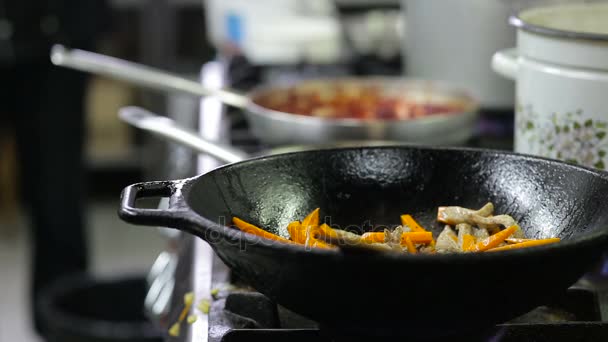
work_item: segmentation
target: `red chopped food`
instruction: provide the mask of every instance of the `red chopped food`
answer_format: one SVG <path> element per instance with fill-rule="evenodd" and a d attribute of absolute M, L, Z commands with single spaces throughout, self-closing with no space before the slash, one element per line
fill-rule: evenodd
<path fill-rule="evenodd" d="M 304 85 L 296 87 L 290 87 L 261 94 L 255 97 L 254 102 L 263 107 L 274 110 L 294 114 L 339 119 L 398 120 L 411 119 L 440 114 L 451 114 L 465 111 L 465 105 L 456 101 L 439 101 L 422 99 L 419 93 L 415 94 L 408 94 L 406 90 L 398 96 L 394 94 L 384 94 L 378 85 L 358 85 L 334 83 L 321 85 Z"/>

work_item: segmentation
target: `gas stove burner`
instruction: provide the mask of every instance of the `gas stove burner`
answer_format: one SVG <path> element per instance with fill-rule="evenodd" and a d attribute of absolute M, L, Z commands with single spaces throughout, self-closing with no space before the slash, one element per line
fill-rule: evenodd
<path fill-rule="evenodd" d="M 257 292 L 236 290 L 222 295 L 215 301 L 209 314 L 210 330 L 209 341 L 214 342 L 262 340 L 267 342 L 278 341 L 337 341 L 394 341 L 399 339 L 393 337 L 381 339 L 375 336 L 343 336 L 338 332 L 321 329 L 316 323 L 273 303 L 269 299 Z M 490 342 L 531 341 L 599 341 L 608 336 L 608 322 L 601 322 L 598 297 L 594 291 L 582 288 L 571 288 L 562 296 L 558 297 L 553 301 L 511 321 L 482 331 L 476 331 L 465 336 L 447 336 L 441 341 L 486 341 Z"/>

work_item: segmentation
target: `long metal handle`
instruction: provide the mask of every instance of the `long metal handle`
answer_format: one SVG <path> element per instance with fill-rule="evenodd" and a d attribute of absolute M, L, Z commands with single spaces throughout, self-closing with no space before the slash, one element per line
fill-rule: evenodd
<path fill-rule="evenodd" d="M 77 49 L 68 49 L 61 45 L 54 45 L 51 51 L 51 60 L 53 64 L 105 76 L 164 91 L 182 92 L 198 96 L 212 96 L 216 97 L 226 104 L 241 108 L 245 108 L 250 100 L 246 96 L 231 90 L 221 89 L 209 89 L 199 83 L 165 71 L 136 63 L 104 55 Z"/>
<path fill-rule="evenodd" d="M 138 128 L 155 134 L 168 140 L 191 148 L 200 153 L 204 153 L 212 156 L 224 162 L 233 163 L 247 159 L 248 155 L 240 150 L 214 143 L 204 139 L 194 131 L 181 127 L 170 118 L 157 115 L 140 107 L 130 106 L 119 109 L 119 115 L 120 119 Z"/>

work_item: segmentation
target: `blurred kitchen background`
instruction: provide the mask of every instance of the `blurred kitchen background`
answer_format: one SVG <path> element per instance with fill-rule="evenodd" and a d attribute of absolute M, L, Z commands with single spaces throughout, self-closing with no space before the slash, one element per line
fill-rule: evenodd
<path fill-rule="evenodd" d="M 480 101 L 480 117 L 476 123 L 474 136 L 461 144 L 506 149 L 512 149 L 514 84 L 492 72 L 490 65 L 491 56 L 495 51 L 515 45 L 515 29 L 508 26 L 507 17 L 522 1 L 488 0 L 307 0 L 107 0 L 107 26 L 90 47 L 98 52 L 165 69 L 186 77 L 213 85 L 228 84 L 245 91 L 255 84 L 324 76 L 363 75 L 405 75 L 417 78 L 445 80 L 464 87 Z M 86 175 L 86 193 L 83 197 L 90 271 L 94 275 L 115 277 L 121 274 L 146 274 L 159 253 L 166 249 L 172 238 L 167 232 L 130 226 L 120 221 L 116 215 L 120 191 L 125 185 L 144 180 L 187 177 L 197 172 L 197 157 L 188 150 L 141 133 L 117 119 L 117 110 L 124 105 L 139 105 L 168 116 L 187 126 L 198 129 L 201 101 L 190 96 L 145 90 L 127 83 L 97 76 L 89 76 L 84 95 L 84 115 L 86 119 L 84 147 L 84 168 Z M 25 198 L 17 180 L 24 175 L 18 163 L 17 139 L 13 125 L 0 115 L 0 281 L 0 341 L 38 341 L 31 322 L 30 274 L 31 252 L 29 220 L 19 201 Z M 34 2 L 21 0 L 2 0 L 0 10 L 0 50 L 9 51 L 11 38 L 20 33 L 9 17 L 14 4 Z M 230 140 L 251 151 L 257 151 L 262 147 L 247 131 L 243 118 L 230 113 Z M 52 16 L 41 15 L 40 33 L 51 37 L 62 28 Z M 57 6 L 71 1 L 48 1 Z M 50 199 L 58 194 L 48 193 Z"/>

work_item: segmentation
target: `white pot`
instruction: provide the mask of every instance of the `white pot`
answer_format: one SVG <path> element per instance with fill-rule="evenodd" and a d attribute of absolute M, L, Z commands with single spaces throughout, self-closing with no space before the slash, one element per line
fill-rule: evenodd
<path fill-rule="evenodd" d="M 496 72 L 516 81 L 515 151 L 563 160 L 587 166 L 607 169 L 608 163 L 608 4 L 591 4 L 564 5 L 524 10 L 511 18 L 511 23 L 518 27 L 517 48 L 499 51 L 493 56 L 492 67 Z"/>

